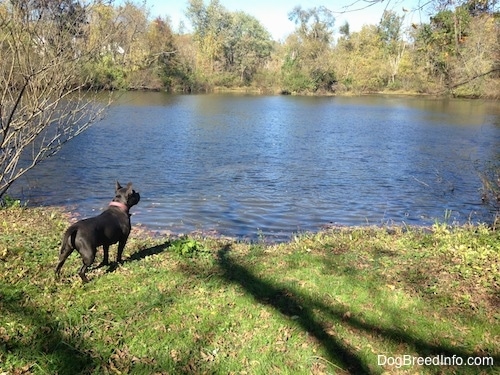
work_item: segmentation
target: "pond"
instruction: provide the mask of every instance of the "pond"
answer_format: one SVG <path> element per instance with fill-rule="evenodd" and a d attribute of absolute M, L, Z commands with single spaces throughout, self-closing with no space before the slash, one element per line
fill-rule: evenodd
<path fill-rule="evenodd" d="M 430 225 L 437 220 L 458 223 L 484 221 L 492 213 L 482 203 L 479 170 L 489 163 L 500 159 L 500 107 L 498 102 L 391 96 L 323 97 L 230 95 L 177 95 L 138 92 L 121 94 L 109 110 L 105 119 L 65 146 L 61 152 L 18 181 L 10 192 L 34 205 L 62 205 L 84 217 L 97 214 L 113 198 L 115 180 L 125 183 L 131 180 L 143 199 L 133 210 L 132 224 L 140 223 L 153 230 L 178 234 L 201 231 L 248 239 L 261 237 L 275 241 L 285 240 L 295 233 L 318 230 L 327 225 Z"/>

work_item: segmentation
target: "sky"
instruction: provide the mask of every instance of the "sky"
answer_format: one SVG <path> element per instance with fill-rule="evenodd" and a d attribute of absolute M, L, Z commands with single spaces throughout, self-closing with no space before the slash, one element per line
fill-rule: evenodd
<path fill-rule="evenodd" d="M 401 15 L 405 14 L 406 23 L 415 23 L 426 22 L 424 12 L 414 11 L 418 6 L 420 0 L 385 0 L 380 1 L 372 0 L 251 0 L 219 0 L 223 7 L 232 12 L 240 10 L 257 18 L 271 34 L 274 40 L 284 40 L 295 28 L 295 24 L 288 19 L 288 14 L 296 5 L 300 5 L 304 9 L 323 6 L 332 11 L 335 17 L 335 29 L 338 34 L 338 29 L 347 21 L 350 26 L 350 32 L 359 31 L 364 24 L 378 24 L 384 9 L 392 10 Z M 146 5 L 150 10 L 152 17 L 160 16 L 164 17 L 168 16 L 171 20 L 174 30 L 178 30 L 180 21 L 184 21 L 187 32 L 190 26 L 184 14 L 187 8 L 188 0 L 146 0 Z M 208 4 L 210 0 L 205 0 L 205 4 Z"/>

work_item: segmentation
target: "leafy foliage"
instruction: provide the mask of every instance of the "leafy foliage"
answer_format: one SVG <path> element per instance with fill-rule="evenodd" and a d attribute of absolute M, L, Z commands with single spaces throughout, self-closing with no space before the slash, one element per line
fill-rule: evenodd
<path fill-rule="evenodd" d="M 173 252 L 184 257 L 195 257 L 199 256 L 204 255 L 210 252 L 209 250 L 204 247 L 202 243 L 192 238 L 186 237 L 181 237 L 181 238 L 173 240 L 167 249 Z"/>
<path fill-rule="evenodd" d="M 0 198 L 0 208 L 20 208 L 22 205 L 21 201 L 18 199 L 16 199 L 8 195 L 4 195 L 4 196 Z"/>
<path fill-rule="evenodd" d="M 88 48 L 98 52 L 90 61 L 81 62 L 80 78 L 85 84 L 102 89 L 147 89 L 189 92 L 213 90 L 218 87 L 234 88 L 239 87 L 293 93 L 312 93 L 365 92 L 391 90 L 431 93 L 449 93 L 459 96 L 496 98 L 498 94 L 497 34 L 498 20 L 495 15 L 495 2 L 466 0 L 457 3 L 435 2 L 429 23 L 413 24 L 410 29 L 404 29 L 405 11 L 400 14 L 393 10 L 385 10 L 378 25 L 365 25 L 360 31 L 352 32 L 349 23 L 340 26 L 338 37 L 334 33 L 335 16 L 325 6 L 308 8 L 297 6 L 291 9 L 288 16 L 298 27 L 282 41 L 272 41 L 270 34 L 255 17 L 240 11 L 231 12 L 218 0 L 187 0 L 187 17 L 192 26 L 193 34 L 186 34 L 183 26 L 175 31 L 168 17 L 149 20 L 147 3 L 140 5 L 129 2 L 116 6 L 109 3 L 98 2 L 90 8 L 79 8 L 75 2 L 65 1 L 59 10 L 53 7 L 49 13 L 61 30 L 60 37 L 79 36 L 84 27 Z M 8 8 L 4 6 L 0 14 L 8 14 Z"/>
<path fill-rule="evenodd" d="M 229 12 L 222 6 L 218 0 L 213 0 L 206 6 L 200 0 L 190 0 L 187 15 L 194 27 L 194 38 L 198 47 L 198 51 L 195 69 L 200 69 L 213 76 L 213 84 L 217 85 L 230 86 L 246 85 L 250 83 L 254 74 L 269 60 L 272 47 L 270 34 L 263 27 L 256 18 L 243 12 Z"/>

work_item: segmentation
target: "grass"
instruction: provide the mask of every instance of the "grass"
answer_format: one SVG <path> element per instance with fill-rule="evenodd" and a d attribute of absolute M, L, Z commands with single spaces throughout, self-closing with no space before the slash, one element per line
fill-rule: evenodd
<path fill-rule="evenodd" d="M 176 239 L 151 236 L 136 226 L 126 247 L 124 265 L 89 271 L 90 283 L 83 285 L 77 275 L 80 260 L 76 253 L 68 259 L 58 283 L 53 276 L 61 235 L 70 220 L 58 210 L 14 207 L 0 210 L 0 374 L 412 374 L 499 374 L 500 354 L 500 233 L 483 226 L 453 228 L 439 223 L 432 228 L 348 228 L 298 235 L 286 244 L 247 243 L 226 239 L 194 237 Z M 410 356 L 436 359 L 439 354 L 451 358 L 492 357 L 496 366 L 407 365 L 397 361 Z M 381 358 L 389 358 L 383 366 L 378 363 Z"/>

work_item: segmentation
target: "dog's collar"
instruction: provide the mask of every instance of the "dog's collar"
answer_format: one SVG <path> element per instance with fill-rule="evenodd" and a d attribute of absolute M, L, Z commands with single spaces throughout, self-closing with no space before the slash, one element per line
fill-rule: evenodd
<path fill-rule="evenodd" d="M 129 209 L 130 208 L 126 205 L 120 202 L 113 201 L 109 203 L 109 206 L 112 206 L 120 208 L 123 211 L 127 213 L 128 213 Z"/>

